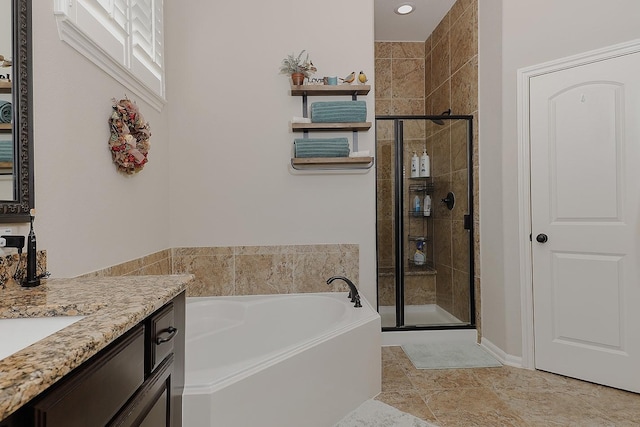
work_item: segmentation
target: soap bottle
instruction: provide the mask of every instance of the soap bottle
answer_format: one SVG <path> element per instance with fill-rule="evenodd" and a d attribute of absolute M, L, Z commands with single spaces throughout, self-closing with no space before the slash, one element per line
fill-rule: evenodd
<path fill-rule="evenodd" d="M 431 196 L 427 194 L 424 198 L 423 213 L 424 216 L 426 217 L 430 216 L 431 210 Z"/>
<path fill-rule="evenodd" d="M 410 177 L 413 178 L 419 177 L 419 159 L 416 153 L 417 152 L 414 152 L 411 161 L 411 172 Z"/>
<path fill-rule="evenodd" d="M 425 148 L 421 157 L 420 156 L 419 172 L 419 176 L 422 177 L 429 177 L 430 175 L 430 160 Z"/>
<path fill-rule="evenodd" d="M 423 251 L 424 242 L 422 241 L 418 241 L 416 250 L 414 254 L 413 260 L 415 265 L 419 265 L 420 266 L 425 264 L 426 258 L 426 257 Z"/>
<path fill-rule="evenodd" d="M 415 215 L 418 215 L 421 211 L 421 202 L 420 197 L 416 195 L 414 198 L 413 204 L 413 208 Z"/>

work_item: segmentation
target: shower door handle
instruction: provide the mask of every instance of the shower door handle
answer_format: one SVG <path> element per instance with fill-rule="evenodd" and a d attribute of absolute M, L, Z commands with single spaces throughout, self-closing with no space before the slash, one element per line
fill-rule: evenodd
<path fill-rule="evenodd" d="M 545 234 L 541 233 L 536 236 L 536 241 L 540 243 L 546 243 L 548 240 L 548 236 Z"/>

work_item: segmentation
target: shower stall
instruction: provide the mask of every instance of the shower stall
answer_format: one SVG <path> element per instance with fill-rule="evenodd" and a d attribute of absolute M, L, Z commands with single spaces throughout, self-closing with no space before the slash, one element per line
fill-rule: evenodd
<path fill-rule="evenodd" d="M 472 156 L 473 150 L 473 116 L 444 114 L 439 116 L 376 116 L 377 270 L 378 310 L 382 318 L 382 331 L 434 329 L 470 329 L 475 327 L 474 281 L 473 202 Z M 413 154 L 420 158 L 426 149 L 429 159 L 427 172 L 411 172 Z"/>

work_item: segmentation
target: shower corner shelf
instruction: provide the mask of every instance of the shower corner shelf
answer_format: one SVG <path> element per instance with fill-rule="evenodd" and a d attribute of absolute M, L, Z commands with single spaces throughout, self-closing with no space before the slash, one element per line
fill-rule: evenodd
<path fill-rule="evenodd" d="M 341 85 L 291 85 L 291 96 L 301 96 L 303 117 L 308 117 L 307 102 L 307 96 L 351 96 L 355 102 L 358 95 L 367 95 L 371 89 L 371 85 L 358 85 L 343 84 Z M 298 170 L 335 170 L 370 169 L 374 164 L 374 157 L 366 157 L 311 158 L 291 158 L 291 168 Z M 359 131 L 367 131 L 372 127 L 372 122 L 352 122 L 342 123 L 338 122 L 320 123 L 291 123 L 291 132 L 303 132 L 306 139 L 309 131 L 327 132 L 346 131 L 353 132 L 353 152 L 358 151 L 357 144 L 357 136 Z"/>
<path fill-rule="evenodd" d="M 426 183 L 416 184 L 410 184 L 408 189 L 412 192 L 426 192 L 426 194 L 433 194 L 435 188 L 433 183 L 431 182 L 424 182 Z M 425 179 L 427 178 L 422 178 Z"/>

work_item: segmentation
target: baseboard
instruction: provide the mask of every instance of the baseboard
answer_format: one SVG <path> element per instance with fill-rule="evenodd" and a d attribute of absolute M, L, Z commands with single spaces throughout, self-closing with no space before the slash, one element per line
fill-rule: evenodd
<path fill-rule="evenodd" d="M 504 365 L 516 367 L 523 368 L 522 361 L 522 357 L 508 354 L 484 337 L 482 337 L 480 345 Z"/>

